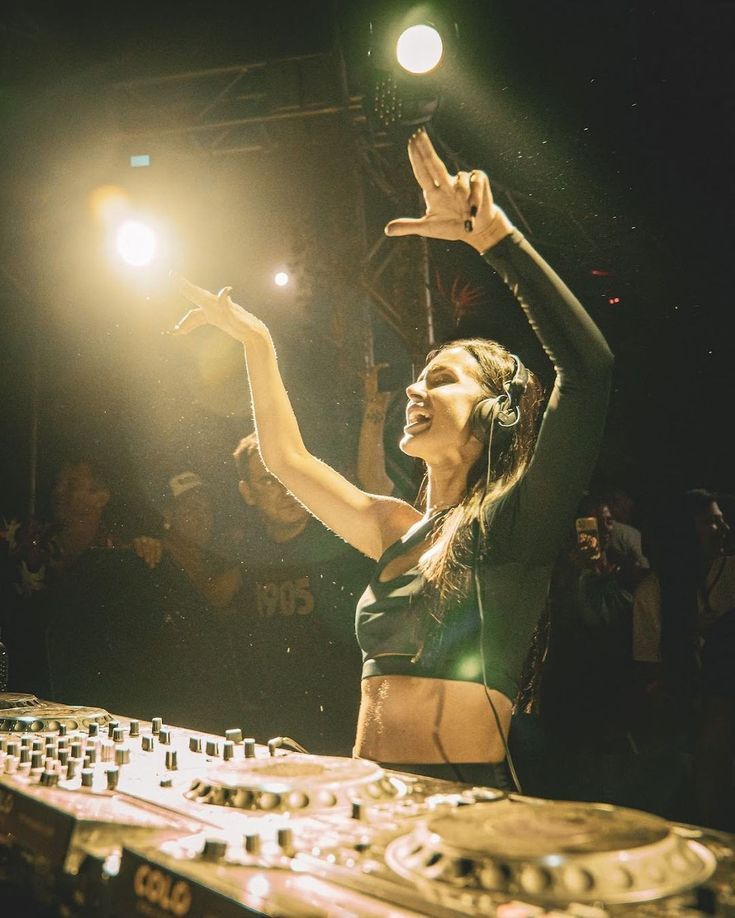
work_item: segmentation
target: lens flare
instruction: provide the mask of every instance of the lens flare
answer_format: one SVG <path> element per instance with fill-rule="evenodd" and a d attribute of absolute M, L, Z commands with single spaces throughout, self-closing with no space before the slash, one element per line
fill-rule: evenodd
<path fill-rule="evenodd" d="M 288 284 L 290 279 L 288 273 L 284 271 L 278 271 L 273 278 L 275 284 L 280 287 L 284 287 Z"/>
<path fill-rule="evenodd" d="M 154 231 L 148 226 L 138 221 L 127 220 L 119 227 L 116 237 L 117 252 L 126 263 L 134 267 L 142 267 L 151 263 L 158 251 L 158 240 Z"/>
<path fill-rule="evenodd" d="M 401 67 L 408 72 L 414 74 L 424 74 L 429 72 L 437 66 L 443 57 L 443 42 L 436 29 L 429 25 L 421 24 L 412 26 L 405 30 L 398 39 L 396 46 L 396 57 Z"/>

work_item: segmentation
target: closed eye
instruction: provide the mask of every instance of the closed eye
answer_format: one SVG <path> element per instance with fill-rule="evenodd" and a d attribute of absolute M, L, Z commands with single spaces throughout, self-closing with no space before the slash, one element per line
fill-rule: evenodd
<path fill-rule="evenodd" d="M 441 373 L 428 376 L 427 383 L 431 386 L 439 386 L 451 383 L 456 382 L 456 377 L 454 374 L 446 373 Z"/>

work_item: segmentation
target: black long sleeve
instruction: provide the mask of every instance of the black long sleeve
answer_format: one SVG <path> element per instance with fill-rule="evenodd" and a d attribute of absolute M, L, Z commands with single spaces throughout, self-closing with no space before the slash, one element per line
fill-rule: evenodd
<path fill-rule="evenodd" d="M 553 560 L 564 528 L 568 525 L 594 467 L 604 427 L 613 361 L 613 356 L 602 334 L 571 291 L 521 234 L 516 231 L 485 253 L 484 258 L 499 274 L 518 300 L 556 371 L 556 379 L 542 423 L 530 467 L 496 521 L 503 533 L 495 532 L 494 537 L 504 556 L 538 560 Z"/>

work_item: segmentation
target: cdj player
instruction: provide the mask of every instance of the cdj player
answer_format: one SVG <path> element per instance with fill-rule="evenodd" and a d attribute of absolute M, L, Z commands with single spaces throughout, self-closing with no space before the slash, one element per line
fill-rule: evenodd
<path fill-rule="evenodd" d="M 735 836 L 670 822 L 646 813 L 600 804 L 551 801 L 389 771 L 365 760 L 307 755 L 294 743 L 279 737 L 262 746 L 235 728 L 220 737 L 166 724 L 159 716 L 146 723 L 92 708 L 50 703 L 29 695 L 0 695 L 0 901 L 32 901 L 52 914 L 118 916 L 370 916 L 394 918 L 490 915 L 498 918 L 735 915 Z"/>

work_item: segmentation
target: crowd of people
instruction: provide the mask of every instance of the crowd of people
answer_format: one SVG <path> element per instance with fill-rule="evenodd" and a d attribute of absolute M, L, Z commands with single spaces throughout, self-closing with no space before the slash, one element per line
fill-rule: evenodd
<path fill-rule="evenodd" d="M 537 376 L 496 341 L 458 338 L 439 347 L 406 391 L 409 400 L 399 449 L 425 469 L 417 494 L 382 436 L 389 400 L 369 379 L 355 483 L 312 456 L 303 443 L 266 326 L 232 300 L 229 287 L 216 295 L 178 278 L 179 290 L 194 307 L 176 327 L 181 334 L 210 323 L 244 345 L 256 430 L 238 443 L 232 454 L 242 506 L 239 526 L 218 522 L 216 501 L 202 469 L 178 469 L 166 481 L 160 505 L 160 531 L 123 532 L 110 523 L 111 486 L 88 456 L 63 466 L 54 484 L 50 520 L 5 523 L 2 634 L 10 653 L 10 689 L 148 719 L 160 713 L 166 721 L 216 733 L 237 725 L 263 743 L 275 735 L 316 753 L 360 756 L 398 769 L 561 798 L 605 800 L 721 828 L 734 828 L 733 759 L 735 752 L 735 569 L 727 525 L 717 495 L 694 490 L 670 502 L 648 531 L 636 527 L 632 503 L 622 489 L 589 494 L 605 420 L 613 360 L 606 341 L 572 293 L 498 208 L 484 172 L 449 173 L 423 130 L 409 140 L 409 158 L 426 203 L 425 216 L 389 222 L 386 233 L 462 241 L 475 249 L 509 286 L 553 365 L 556 381 L 545 400 Z"/>

